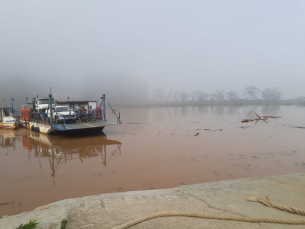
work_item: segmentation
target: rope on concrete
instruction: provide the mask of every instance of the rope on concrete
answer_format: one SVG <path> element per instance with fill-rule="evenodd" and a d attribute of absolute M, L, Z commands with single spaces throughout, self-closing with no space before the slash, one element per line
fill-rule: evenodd
<path fill-rule="evenodd" d="M 160 213 L 152 214 L 142 217 L 119 226 L 114 229 L 125 229 L 140 223 L 151 219 L 160 217 L 177 216 L 193 217 L 210 219 L 227 220 L 240 221 L 245 222 L 260 223 L 264 222 L 265 223 L 292 224 L 305 224 L 305 220 L 293 220 L 285 219 L 263 218 L 258 218 L 244 217 L 228 215 L 222 215 L 200 214 L 196 213 L 176 212 L 166 212 Z M 250 197 L 246 199 L 253 202 L 259 202 L 267 206 L 279 209 L 287 212 L 301 215 L 305 215 L 305 211 L 303 211 L 297 208 L 290 207 L 272 202 L 267 198 L 266 199 L 260 198 Z"/>
<path fill-rule="evenodd" d="M 277 208 L 277 209 L 291 213 L 305 216 L 305 211 L 299 209 L 294 207 L 290 207 L 280 204 L 270 201 L 268 197 L 267 196 L 264 200 L 263 198 L 250 197 L 246 199 L 249 201 L 256 202 L 258 202 L 270 207 Z"/>

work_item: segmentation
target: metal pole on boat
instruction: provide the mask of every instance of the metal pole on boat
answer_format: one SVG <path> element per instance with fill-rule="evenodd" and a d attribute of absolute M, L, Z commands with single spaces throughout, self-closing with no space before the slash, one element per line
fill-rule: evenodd
<path fill-rule="evenodd" d="M 104 121 L 108 121 L 106 119 L 106 112 L 105 108 L 106 110 L 105 101 L 106 97 L 104 93 L 102 98 L 103 102 L 103 115 Z"/>
<path fill-rule="evenodd" d="M 69 97 L 67 97 L 68 101 L 69 113 L 70 119 L 71 117 L 71 110 L 69 101 Z"/>
<path fill-rule="evenodd" d="M 12 113 L 12 117 L 14 117 L 15 110 L 14 107 L 14 100 L 15 99 L 11 98 L 11 107 L 10 112 Z"/>
<path fill-rule="evenodd" d="M 52 110 L 52 95 L 50 92 L 49 97 L 49 102 L 50 116 L 50 124 L 52 128 L 52 115 L 53 117 Z"/>

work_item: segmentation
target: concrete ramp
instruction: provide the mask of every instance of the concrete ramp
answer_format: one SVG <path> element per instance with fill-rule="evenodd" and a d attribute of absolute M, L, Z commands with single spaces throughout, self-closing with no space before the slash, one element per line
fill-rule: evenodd
<path fill-rule="evenodd" d="M 4 228 L 10 229 L 22 223 L 26 223 L 33 219 L 37 219 L 39 224 L 37 229 L 58 229 L 62 219 L 67 218 L 68 223 L 66 229 L 81 229 L 85 228 L 96 229 L 110 229 L 149 214 L 163 212 L 190 212 L 206 214 L 217 214 L 250 217 L 256 217 L 286 219 L 304 219 L 304 216 L 289 213 L 265 206 L 259 203 L 246 201 L 246 197 L 264 197 L 268 196 L 270 200 L 279 203 L 292 207 L 296 207 L 304 210 L 305 202 L 304 194 L 305 186 L 305 174 L 292 174 L 288 175 L 234 180 L 181 186 L 176 188 L 160 190 L 137 191 L 129 192 L 104 194 L 72 199 L 64 200 L 40 207 L 33 211 L 0 219 L 0 228 Z M 253 223 L 223 220 L 207 219 L 187 217 L 174 217 L 163 217 L 149 220 L 136 225 L 129 229 L 141 229 L 170 228 L 180 229 L 191 228 L 202 229 L 206 228 L 217 229 L 235 229 L 239 228 L 256 229 L 298 229 L 305 228 L 304 225 L 289 225 L 270 223 Z"/>

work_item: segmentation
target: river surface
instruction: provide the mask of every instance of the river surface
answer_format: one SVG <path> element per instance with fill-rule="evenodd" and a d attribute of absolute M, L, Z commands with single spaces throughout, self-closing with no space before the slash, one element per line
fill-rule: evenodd
<path fill-rule="evenodd" d="M 59 200 L 103 193 L 153 189 L 171 188 L 181 185 L 234 179 L 266 176 L 305 172 L 305 129 L 296 127 L 305 127 L 305 106 L 186 106 L 184 107 L 115 107 L 120 111 L 123 124 L 115 126 L 106 127 L 103 134 L 84 136 L 48 136 L 25 129 L 12 130 L 0 129 L 0 216 L 20 213 Z M 255 112 L 262 115 L 282 116 L 277 119 L 270 119 L 270 123 L 260 122 L 241 123 L 242 118 L 255 118 Z M 108 113 L 108 120 L 116 121 L 114 116 Z"/>

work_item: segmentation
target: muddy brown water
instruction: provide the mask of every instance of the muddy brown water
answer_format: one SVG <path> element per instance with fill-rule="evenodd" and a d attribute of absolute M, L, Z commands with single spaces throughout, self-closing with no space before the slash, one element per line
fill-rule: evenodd
<path fill-rule="evenodd" d="M 105 135 L 79 136 L 48 136 L 36 133 L 26 129 L 10 130 L 0 129 L 0 216 L 16 214 L 34 209 L 39 206 L 64 199 L 104 193 L 140 190 L 170 188 L 181 185 L 224 180 L 305 172 L 305 129 L 293 127 L 305 127 L 305 106 L 186 106 L 184 107 L 116 107 L 121 113 L 123 124 L 115 126 L 106 127 L 104 131 Z M 271 119 L 269 123 L 241 123 L 242 118 L 255 118 L 254 112 L 263 115 L 283 116 L 278 119 Z M 108 114 L 108 120 L 115 120 L 112 115 Z"/>

